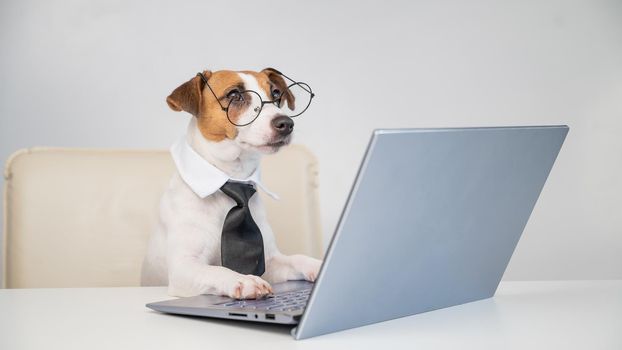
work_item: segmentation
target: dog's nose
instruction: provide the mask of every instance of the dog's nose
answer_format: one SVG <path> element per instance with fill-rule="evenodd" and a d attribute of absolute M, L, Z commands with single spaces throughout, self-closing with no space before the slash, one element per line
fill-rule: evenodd
<path fill-rule="evenodd" d="M 273 127 L 280 135 L 284 136 L 288 135 L 293 131 L 294 125 L 294 121 L 289 117 L 281 115 L 274 118 L 271 123 Z"/>

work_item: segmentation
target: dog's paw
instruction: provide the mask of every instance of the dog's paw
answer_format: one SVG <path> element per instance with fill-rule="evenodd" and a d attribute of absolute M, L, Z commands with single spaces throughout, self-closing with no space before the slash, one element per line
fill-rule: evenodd
<path fill-rule="evenodd" d="M 318 276 L 322 261 L 320 260 L 305 256 L 297 256 L 295 261 L 294 266 L 298 273 L 301 274 L 304 279 L 311 282 L 314 282 Z"/>
<path fill-rule="evenodd" d="M 229 297 L 237 299 L 253 299 L 260 298 L 272 293 L 272 287 L 268 282 L 257 276 L 253 275 L 246 275 L 238 274 L 233 280 L 226 293 Z"/>

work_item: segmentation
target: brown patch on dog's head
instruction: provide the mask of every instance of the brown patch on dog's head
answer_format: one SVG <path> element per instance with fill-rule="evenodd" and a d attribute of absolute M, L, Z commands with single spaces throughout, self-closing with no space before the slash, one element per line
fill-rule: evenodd
<path fill-rule="evenodd" d="M 203 93 L 203 101 L 197 121 L 199 129 L 205 138 L 212 141 L 221 141 L 226 138 L 233 139 L 237 136 L 237 127 L 228 120 L 226 112 L 222 110 L 221 106 L 208 88 L 204 88 Z M 243 83 L 240 77 L 237 73 L 232 71 L 223 70 L 212 73 L 208 81 L 210 86 L 219 99 L 221 104 L 226 107 L 228 103 L 226 97 L 229 92 L 234 89 L 244 90 Z M 238 116 L 231 116 L 233 122 L 236 122 Z"/>
<path fill-rule="evenodd" d="M 288 89 L 288 86 L 278 70 L 271 68 L 264 68 L 261 72 L 267 76 L 269 80 L 273 84 L 282 92 L 284 100 L 281 100 L 287 102 L 288 106 L 293 111 L 295 107 L 295 99 L 293 95 Z M 269 90 L 268 96 L 271 96 Z M 283 102 L 281 102 L 281 107 L 282 105 Z"/>
<path fill-rule="evenodd" d="M 233 139 L 237 134 L 237 130 L 235 126 L 228 121 L 226 113 L 222 109 L 211 92 L 206 86 L 200 76 L 196 76 L 178 87 L 168 96 L 166 100 L 169 107 L 175 111 L 185 111 L 197 118 L 197 124 L 199 129 L 205 138 L 212 141 L 221 141 L 226 138 Z M 218 97 L 221 98 L 221 102 L 226 107 L 226 101 L 224 101 L 228 89 L 234 86 L 241 86 L 242 82 L 237 73 L 230 71 L 218 71 L 213 73 L 206 69 L 202 73 Z"/>

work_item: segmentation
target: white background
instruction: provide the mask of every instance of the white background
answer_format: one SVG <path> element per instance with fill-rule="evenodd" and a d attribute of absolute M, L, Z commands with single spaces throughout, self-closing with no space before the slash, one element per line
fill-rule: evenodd
<path fill-rule="evenodd" d="M 169 110 L 164 97 L 201 69 L 260 69 L 270 66 L 311 84 L 318 95 L 309 111 L 296 122 L 297 142 L 305 144 L 319 157 L 324 234 L 330 238 L 372 129 L 382 127 L 480 126 L 554 124 L 569 124 L 570 132 L 506 274 L 505 279 L 593 279 L 622 278 L 622 15 L 622 1 L 395 1 L 164 1 L 85 1 L 3 0 L 0 4 L 0 159 L 4 162 L 11 153 L 22 147 L 39 146 L 166 148 L 184 131 L 189 116 Z"/>

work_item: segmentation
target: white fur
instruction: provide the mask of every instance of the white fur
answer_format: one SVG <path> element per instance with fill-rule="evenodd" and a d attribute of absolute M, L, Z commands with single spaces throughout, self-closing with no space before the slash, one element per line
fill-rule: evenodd
<path fill-rule="evenodd" d="M 265 104 L 260 114 L 256 120 L 246 127 L 237 128 L 239 133 L 237 139 L 241 147 L 245 149 L 251 149 L 257 146 L 270 142 L 273 134 L 271 123 L 272 119 L 278 114 L 283 114 L 282 110 L 273 104 Z M 244 83 L 245 89 L 258 92 L 264 101 L 273 99 L 266 95 L 265 91 L 259 87 L 257 80 L 252 75 L 241 73 L 239 74 Z M 241 125 L 248 123 L 254 117 L 253 113 L 245 113 L 237 123 Z M 270 153 L 270 150 L 263 150 Z M 258 98 L 253 95 L 253 98 Z"/>
<path fill-rule="evenodd" d="M 219 191 L 203 199 L 196 195 L 176 172 L 161 200 L 159 223 L 149 242 L 147 254 L 143 266 L 141 285 L 168 285 L 169 294 L 175 296 L 191 296 L 201 294 L 225 295 L 234 298 L 254 298 L 263 296 L 271 291 L 270 284 L 297 279 L 316 280 L 321 261 L 302 255 L 285 256 L 279 252 L 260 197 L 256 195 L 251 198 L 249 206 L 253 218 L 262 232 L 267 270 L 262 277 L 243 275 L 221 266 L 220 247 L 220 237 L 226 214 L 236 204 L 231 198 Z M 240 179 L 248 178 L 259 165 L 261 154 L 275 152 L 273 148 L 264 146 L 276 135 L 271 125 L 272 119 L 280 113 L 280 108 L 267 103 L 257 119 L 250 125 L 238 128 L 238 136 L 233 140 L 226 139 L 220 142 L 210 142 L 203 137 L 193 118 L 188 128 L 187 139 L 192 148 L 206 160 L 233 178 Z M 257 91 L 268 99 L 253 76 L 240 73 L 246 88 Z M 241 123 L 250 116 L 244 115 L 240 119 Z"/>

